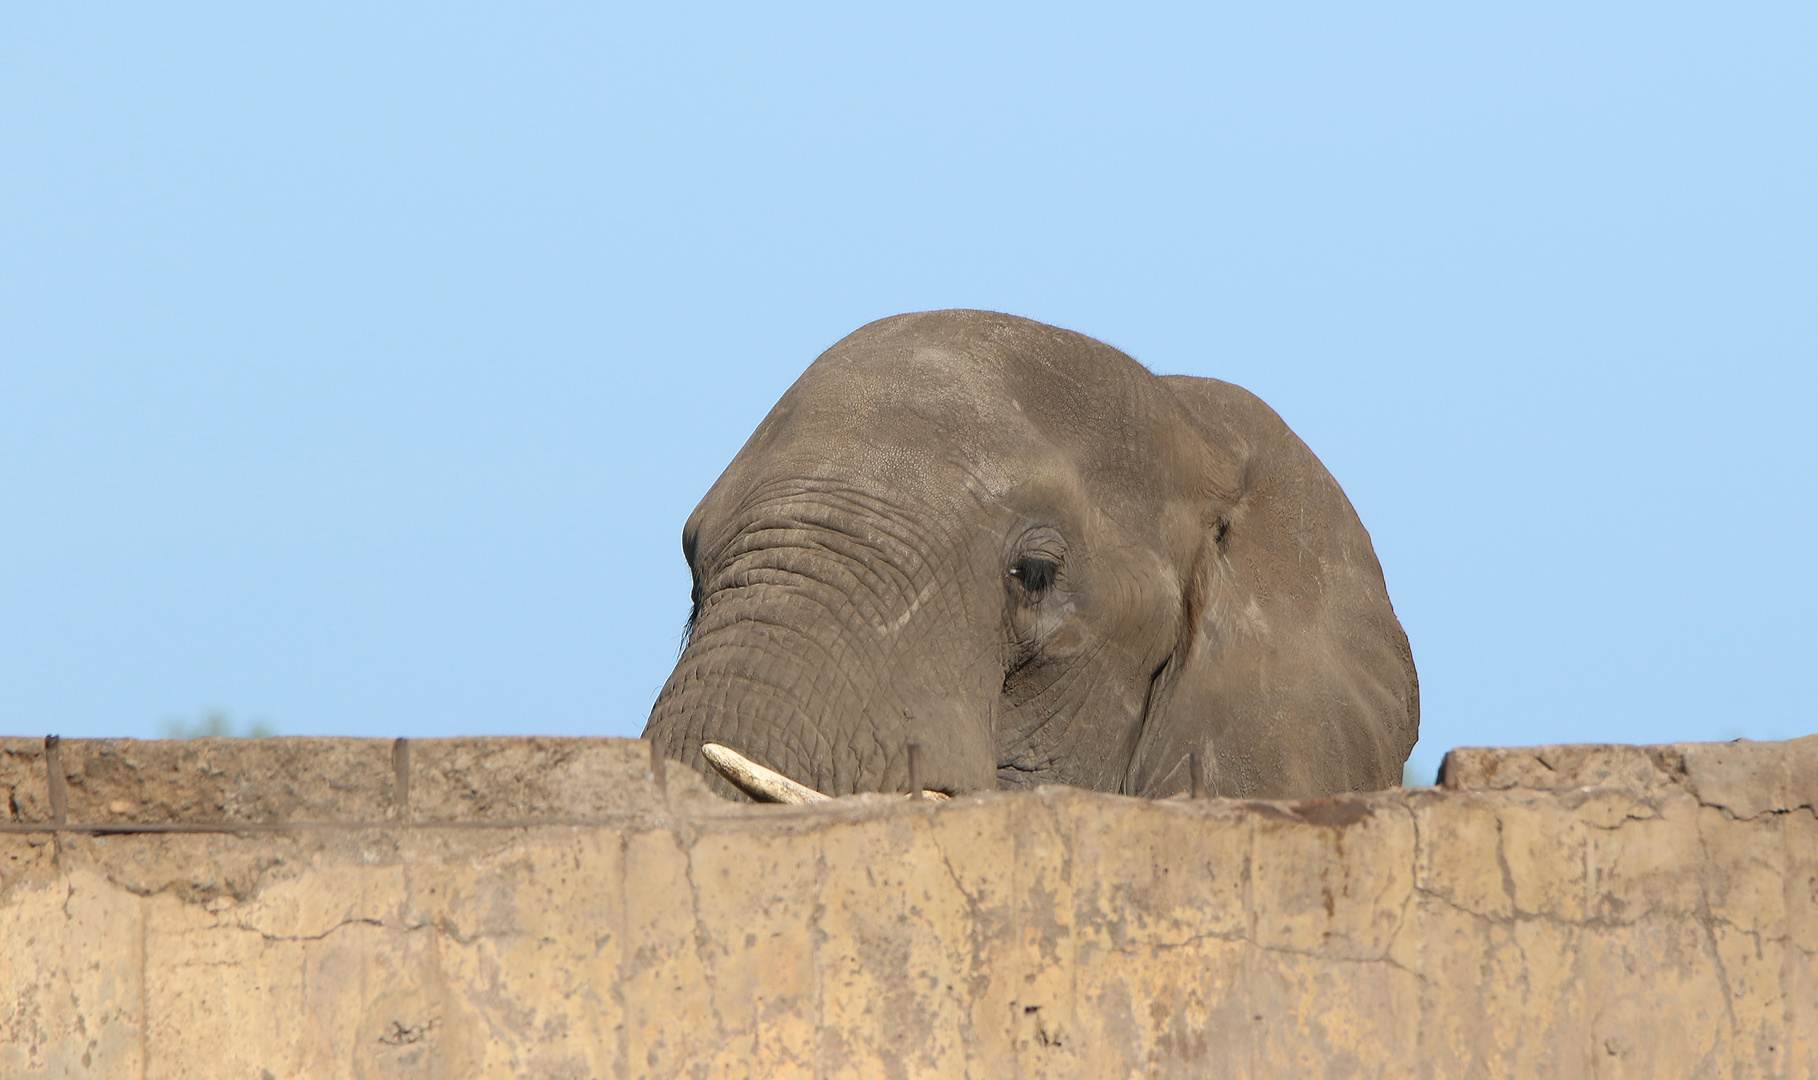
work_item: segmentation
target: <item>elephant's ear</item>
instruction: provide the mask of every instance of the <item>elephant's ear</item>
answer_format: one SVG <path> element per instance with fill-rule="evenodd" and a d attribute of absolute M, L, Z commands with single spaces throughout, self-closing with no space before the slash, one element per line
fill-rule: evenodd
<path fill-rule="evenodd" d="M 1163 381 L 1196 423 L 1215 458 L 1235 464 L 1240 489 L 1207 507 L 1207 533 L 1186 589 L 1187 622 L 1179 649 L 1156 689 L 1125 784 L 1129 793 L 1160 798 L 1189 788 L 1191 752 L 1198 749 L 1211 793 L 1257 797 L 1300 797 L 1395 786 L 1418 733 L 1418 682 L 1407 638 L 1394 614 L 1368 533 L 1337 483 L 1308 447 L 1258 397 L 1218 380 L 1169 375 Z"/>

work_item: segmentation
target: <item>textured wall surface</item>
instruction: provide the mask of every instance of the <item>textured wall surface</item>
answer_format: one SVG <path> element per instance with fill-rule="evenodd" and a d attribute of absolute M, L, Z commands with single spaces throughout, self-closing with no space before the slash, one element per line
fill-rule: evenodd
<path fill-rule="evenodd" d="M 1145 801 L 1056 788 L 926 803 L 875 795 L 799 809 L 719 803 L 681 766 L 653 771 L 645 744 L 624 740 L 207 740 L 161 743 L 0 740 L 0 1077 L 683 1077 L 1818 1076 L 1818 737 L 1788 743 L 1454 751 L 1442 787 L 1307 802 Z"/>

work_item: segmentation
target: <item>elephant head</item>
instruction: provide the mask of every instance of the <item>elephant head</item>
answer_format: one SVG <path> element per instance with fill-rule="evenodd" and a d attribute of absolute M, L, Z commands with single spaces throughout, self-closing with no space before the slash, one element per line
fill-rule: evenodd
<path fill-rule="evenodd" d="M 1188 789 L 1195 754 L 1210 793 L 1283 798 L 1394 786 L 1417 734 L 1417 673 L 1366 531 L 1333 477 L 1269 407 L 1243 389 L 1213 379 L 1155 375 L 1109 345 L 1037 322 L 984 311 L 939 311 L 891 317 L 862 327 L 820 356 L 773 408 L 687 521 L 682 544 L 694 580 L 687 642 L 644 731 L 665 755 L 706 771 L 701 746 L 716 742 L 826 795 L 909 789 L 908 743 L 920 746 L 920 786 L 950 793 L 1055 783 L 1157 798 Z"/>

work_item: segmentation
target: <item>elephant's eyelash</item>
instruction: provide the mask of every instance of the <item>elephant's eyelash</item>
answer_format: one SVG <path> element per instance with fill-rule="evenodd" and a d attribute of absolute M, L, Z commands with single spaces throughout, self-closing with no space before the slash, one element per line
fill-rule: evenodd
<path fill-rule="evenodd" d="M 1051 560 L 1035 557 L 1023 557 L 1008 573 L 1021 583 L 1025 591 L 1033 597 L 1038 597 L 1052 585 L 1059 570 L 1058 564 Z"/>

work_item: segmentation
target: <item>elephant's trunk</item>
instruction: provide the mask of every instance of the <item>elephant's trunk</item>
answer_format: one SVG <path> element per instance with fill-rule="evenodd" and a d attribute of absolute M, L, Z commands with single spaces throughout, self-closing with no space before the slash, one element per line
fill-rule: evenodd
<path fill-rule="evenodd" d="M 805 538 L 798 516 L 791 529 L 746 530 L 769 543 L 750 540 L 713 575 L 695 612 L 690 642 L 654 706 L 646 733 L 665 755 L 700 769 L 723 795 L 744 795 L 707 764 L 701 747 L 714 742 L 815 791 L 834 796 L 863 791 L 909 791 L 909 743 L 922 747 L 920 787 L 949 792 L 994 787 L 996 762 L 990 734 L 989 657 L 966 657 L 954 605 L 937 603 L 944 589 L 927 563 L 852 557 L 850 528 L 829 538 L 821 532 Z"/>

